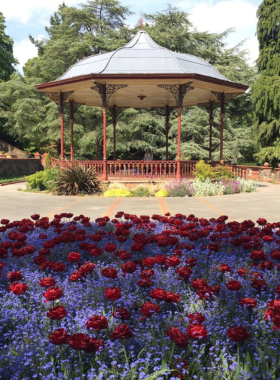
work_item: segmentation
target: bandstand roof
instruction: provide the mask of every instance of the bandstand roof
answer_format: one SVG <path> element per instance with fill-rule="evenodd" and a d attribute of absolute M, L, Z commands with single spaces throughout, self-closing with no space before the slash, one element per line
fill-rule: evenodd
<path fill-rule="evenodd" d="M 217 99 L 216 95 L 211 91 L 229 94 L 233 97 L 238 94 L 246 91 L 248 86 L 232 82 L 226 78 L 208 62 L 200 58 L 187 54 L 176 53 L 160 46 L 149 36 L 147 32 L 140 30 L 127 45 L 112 52 L 88 57 L 78 62 L 71 67 L 59 78 L 52 82 L 36 85 L 37 89 L 47 94 L 73 91 L 66 101 L 72 100 L 76 102 L 94 106 L 103 106 L 99 93 L 90 89 L 98 83 L 104 84 L 127 85 L 114 93 L 110 98 L 109 106 L 141 108 L 172 106 L 177 105 L 174 96 L 164 88 L 157 87 L 160 85 L 168 85 L 189 83 L 194 89 L 186 94 L 182 106 L 190 106 L 208 102 Z"/>

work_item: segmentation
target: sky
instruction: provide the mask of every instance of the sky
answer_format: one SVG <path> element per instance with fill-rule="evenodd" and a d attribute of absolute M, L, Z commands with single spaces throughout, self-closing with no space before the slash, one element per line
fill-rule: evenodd
<path fill-rule="evenodd" d="M 215 33 L 221 32 L 229 28 L 235 28 L 235 32 L 229 35 L 226 41 L 229 48 L 234 46 L 244 40 L 243 48 L 248 50 L 248 59 L 250 64 L 254 63 L 258 56 L 258 42 L 256 36 L 256 27 L 257 23 L 256 12 L 262 0 L 171 0 L 167 1 L 157 0 L 120 0 L 121 4 L 129 7 L 135 14 L 129 17 L 127 23 L 134 25 L 140 17 L 140 10 L 143 13 L 152 13 L 166 9 L 167 3 L 189 13 L 192 24 L 200 31 L 207 31 Z M 18 70 L 22 72 L 22 68 L 27 60 L 37 55 L 37 48 L 29 41 L 29 34 L 37 39 L 48 38 L 45 28 L 49 23 L 50 16 L 56 11 L 63 0 L 0 0 L 0 10 L 6 19 L 6 34 L 13 38 L 14 42 L 14 55 L 19 60 Z M 64 0 L 65 4 L 71 6 L 78 6 L 79 3 L 87 1 L 85 0 Z"/>

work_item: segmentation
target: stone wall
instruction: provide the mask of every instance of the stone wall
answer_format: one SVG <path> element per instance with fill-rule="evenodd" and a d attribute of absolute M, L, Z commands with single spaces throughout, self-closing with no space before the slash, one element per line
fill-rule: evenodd
<path fill-rule="evenodd" d="M 3 151 L 8 154 L 17 156 L 17 158 L 26 158 L 26 153 L 23 151 L 1 140 L 0 141 L 0 153 Z"/>
<path fill-rule="evenodd" d="M 33 174 L 37 171 L 39 171 L 43 170 L 43 167 L 40 160 L 38 159 L 26 159 L 15 158 L 17 159 L 10 158 L 6 159 L 2 158 L 0 158 L 0 178 L 5 178 L 5 176 L 13 176 L 17 177 L 20 176 Z"/>

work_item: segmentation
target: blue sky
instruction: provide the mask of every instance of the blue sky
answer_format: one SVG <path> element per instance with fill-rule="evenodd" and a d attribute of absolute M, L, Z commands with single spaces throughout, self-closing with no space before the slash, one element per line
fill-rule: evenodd
<path fill-rule="evenodd" d="M 168 3 L 190 13 L 190 19 L 194 26 L 200 31 L 221 32 L 228 28 L 235 27 L 235 32 L 230 35 L 227 40 L 228 47 L 232 47 L 241 41 L 246 40 L 244 47 L 249 50 L 248 59 L 252 64 L 258 55 L 258 42 L 256 36 L 256 11 L 262 0 L 171 0 L 167 1 L 157 0 L 120 0 L 122 4 L 128 6 L 135 14 L 128 19 L 128 23 L 135 24 L 140 16 L 140 10 L 144 13 L 151 13 L 164 10 Z M 14 53 L 20 63 L 19 70 L 28 59 L 36 56 L 36 49 L 29 40 L 29 33 L 36 38 L 48 38 L 44 28 L 49 22 L 49 18 L 58 7 L 62 0 L 2 0 L 0 4 L 0 10 L 4 15 L 6 19 L 6 33 L 12 37 L 14 41 Z M 77 6 L 83 0 L 64 0 L 67 5 Z"/>

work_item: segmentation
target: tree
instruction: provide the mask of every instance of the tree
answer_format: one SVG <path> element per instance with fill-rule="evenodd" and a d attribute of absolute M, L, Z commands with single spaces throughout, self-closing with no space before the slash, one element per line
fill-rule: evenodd
<path fill-rule="evenodd" d="M 257 61 L 259 76 L 252 88 L 252 97 L 255 108 L 255 121 L 254 126 L 256 141 L 260 150 L 256 155 L 260 163 L 262 163 L 267 160 L 274 166 L 279 163 L 280 153 L 279 147 L 280 127 L 280 62 L 279 58 L 280 48 L 280 26 L 279 22 L 280 16 L 280 4 L 278 0 L 263 0 L 257 11 L 258 20 L 257 29 L 257 35 L 259 42 L 259 57 Z"/>
<path fill-rule="evenodd" d="M 13 42 L 12 38 L 5 34 L 5 19 L 2 13 L 0 11 L 0 81 L 5 81 L 9 80 L 10 77 L 13 72 L 15 72 L 15 67 L 14 67 L 18 62 L 13 55 Z"/>

